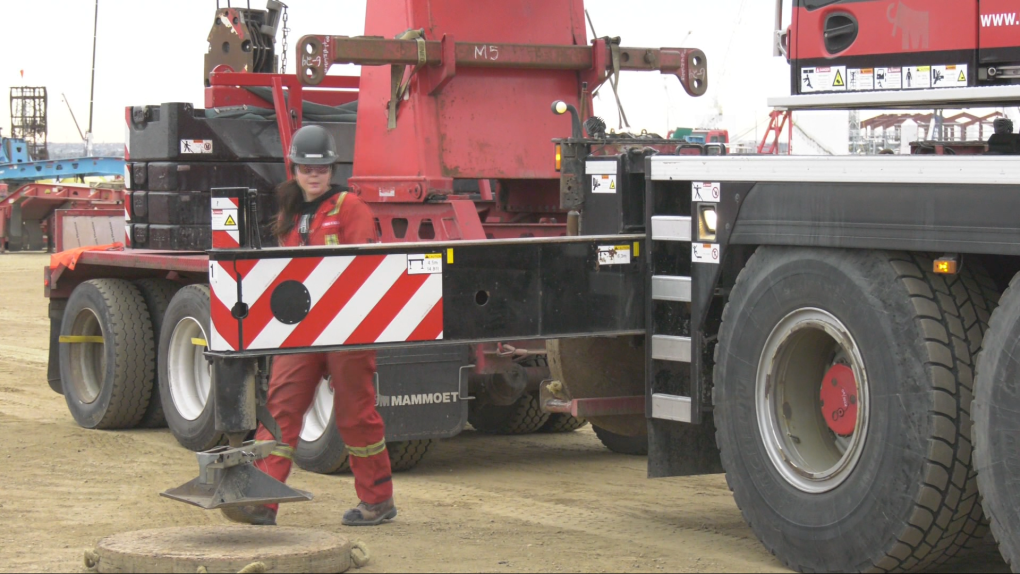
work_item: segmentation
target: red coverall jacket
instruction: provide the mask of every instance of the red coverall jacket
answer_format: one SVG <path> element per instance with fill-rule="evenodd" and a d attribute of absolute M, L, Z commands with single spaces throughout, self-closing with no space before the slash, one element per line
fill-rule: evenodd
<path fill-rule="evenodd" d="M 392 498 L 391 467 L 386 447 L 383 421 L 376 409 L 374 378 L 376 368 L 374 352 L 357 351 L 288 355 L 275 358 L 273 362 L 267 406 L 279 425 L 283 444 L 275 449 L 272 456 L 258 463 L 261 469 L 280 481 L 286 481 L 291 468 L 293 449 L 297 444 L 304 416 L 314 398 L 316 389 L 323 377 L 330 376 L 334 394 L 334 410 L 337 427 L 350 455 L 349 463 L 355 479 L 355 487 L 360 500 L 370 504 L 377 504 Z M 307 242 L 303 244 L 296 220 L 294 229 L 281 241 L 281 246 L 360 244 L 378 241 L 373 214 L 366 204 L 354 195 L 342 192 L 324 201 L 311 219 Z M 270 433 L 261 426 L 256 436 L 258 440 L 272 440 Z"/>

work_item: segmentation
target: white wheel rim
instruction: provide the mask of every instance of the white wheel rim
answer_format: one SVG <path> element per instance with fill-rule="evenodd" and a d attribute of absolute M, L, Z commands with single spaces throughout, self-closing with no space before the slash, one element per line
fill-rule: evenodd
<path fill-rule="evenodd" d="M 870 408 L 867 376 L 859 349 L 846 327 L 832 314 L 816 308 L 803 308 L 789 314 L 779 322 L 768 337 L 759 362 L 756 380 L 756 406 L 759 430 L 766 451 L 775 468 L 791 486 L 808 493 L 824 493 L 836 488 L 850 476 L 858 463 L 866 440 Z M 857 391 L 857 415 L 853 433 L 847 437 L 837 436 L 826 424 L 822 415 L 818 389 L 826 372 L 836 362 L 848 365 L 854 374 Z"/>
<path fill-rule="evenodd" d="M 178 413 L 187 421 L 195 421 L 202 413 L 208 404 L 212 387 L 212 365 L 204 356 L 206 346 L 198 343 L 208 341 L 204 327 L 194 317 L 185 317 L 178 322 L 174 329 L 169 343 L 168 362 L 167 369 L 171 399 Z"/>
<path fill-rule="evenodd" d="M 323 378 L 316 389 L 315 395 L 311 405 L 304 416 L 300 437 L 302 441 L 310 443 L 318 440 L 324 436 L 331 420 L 334 406 L 334 398 L 333 391 L 328 378 Z"/>
<path fill-rule="evenodd" d="M 104 337 L 104 343 L 71 343 L 69 348 L 72 384 L 79 399 L 86 404 L 93 404 L 99 396 L 105 376 L 105 367 L 106 349 L 104 333 L 97 313 L 93 309 L 86 308 L 81 310 L 75 318 L 71 328 L 70 336 Z"/>

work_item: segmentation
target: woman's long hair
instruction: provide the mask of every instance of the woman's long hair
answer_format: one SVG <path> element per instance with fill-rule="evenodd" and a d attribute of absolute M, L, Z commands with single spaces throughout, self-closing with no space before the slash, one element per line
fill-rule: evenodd
<path fill-rule="evenodd" d="M 291 233 L 296 223 L 296 218 L 299 209 L 304 200 L 304 195 L 296 180 L 289 180 L 278 186 L 276 192 L 278 208 L 277 218 L 272 228 L 273 235 L 282 243 L 285 237 Z"/>

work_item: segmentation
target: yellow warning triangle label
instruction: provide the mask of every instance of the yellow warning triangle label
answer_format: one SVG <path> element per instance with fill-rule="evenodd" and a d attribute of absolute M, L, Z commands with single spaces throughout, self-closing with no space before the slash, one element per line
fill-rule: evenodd
<path fill-rule="evenodd" d="M 961 70 L 958 80 L 958 82 L 965 82 L 967 81 L 965 71 Z"/>
<path fill-rule="evenodd" d="M 616 189 L 615 181 L 616 180 L 612 181 L 610 185 L 610 189 Z"/>
<path fill-rule="evenodd" d="M 225 226 L 235 226 L 237 225 L 235 221 L 232 216 L 233 215 L 229 215 L 224 223 Z"/>
<path fill-rule="evenodd" d="M 833 84 L 834 87 L 841 87 L 845 86 L 844 80 L 840 70 L 837 70 L 835 78 Z"/>

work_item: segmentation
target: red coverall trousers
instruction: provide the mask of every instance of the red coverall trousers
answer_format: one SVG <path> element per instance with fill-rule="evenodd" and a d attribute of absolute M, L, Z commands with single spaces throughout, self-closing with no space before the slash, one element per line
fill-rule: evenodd
<path fill-rule="evenodd" d="M 355 479 L 355 488 L 360 500 L 369 504 L 378 504 L 391 498 L 393 494 L 390 460 L 386 450 L 383 420 L 377 411 L 374 378 L 376 367 L 376 353 L 362 351 L 303 354 L 280 356 L 273 360 L 267 407 L 281 428 L 281 443 L 266 460 L 257 462 L 257 467 L 280 481 L 286 481 L 291 469 L 293 449 L 297 444 L 304 416 L 314 398 L 317 387 L 324 376 L 332 376 L 336 425 L 349 453 L 349 463 Z M 281 243 L 285 246 L 357 244 L 376 242 L 374 219 L 370 209 L 356 197 L 345 193 L 332 196 L 322 204 L 312 220 L 307 241 L 302 241 L 297 226 Z M 273 440 L 268 430 L 260 426 L 256 440 Z"/>
<path fill-rule="evenodd" d="M 337 427 L 350 455 L 349 462 L 355 481 L 356 492 L 361 501 L 371 504 L 384 502 L 393 496 L 390 462 L 385 446 L 385 436 L 383 420 L 376 409 L 376 397 L 374 385 L 375 352 L 334 352 L 283 356 L 274 358 L 268 398 L 268 408 L 280 427 L 282 442 L 289 447 L 277 447 L 273 455 L 257 463 L 258 468 L 277 479 L 285 482 L 291 470 L 293 447 L 298 442 L 304 415 L 312 403 L 318 385 L 324 376 L 331 375 L 334 394 L 334 413 Z M 256 436 L 256 440 L 274 440 L 268 430 L 260 426 Z"/>

